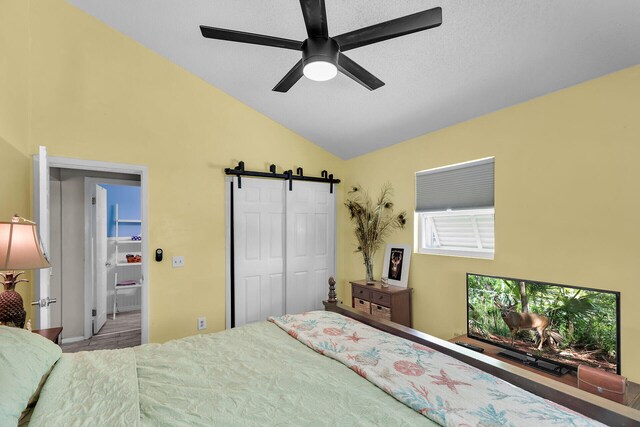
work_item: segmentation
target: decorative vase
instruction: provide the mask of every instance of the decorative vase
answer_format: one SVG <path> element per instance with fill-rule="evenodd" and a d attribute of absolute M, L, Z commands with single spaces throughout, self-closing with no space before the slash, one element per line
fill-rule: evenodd
<path fill-rule="evenodd" d="M 364 255 L 364 263 L 366 271 L 366 283 L 369 285 L 373 285 L 375 282 L 373 275 L 373 256 L 368 257 Z"/>

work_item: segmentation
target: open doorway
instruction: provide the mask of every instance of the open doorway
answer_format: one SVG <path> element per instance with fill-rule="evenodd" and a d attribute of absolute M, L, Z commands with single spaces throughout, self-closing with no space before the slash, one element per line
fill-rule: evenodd
<path fill-rule="evenodd" d="M 90 230 L 85 235 L 85 278 L 87 285 L 85 292 L 91 292 L 93 307 L 91 311 L 85 310 L 85 325 L 92 330 L 92 337 L 77 343 L 63 345 L 63 351 L 67 352 L 98 349 L 108 349 L 128 347 L 141 344 L 141 317 L 143 273 L 143 265 L 148 260 L 142 258 L 142 212 L 140 179 L 110 179 L 85 177 L 85 207 L 90 205 L 90 210 L 85 209 L 85 230 Z"/>
<path fill-rule="evenodd" d="M 52 269 L 37 271 L 35 283 L 36 300 L 45 303 L 37 306 L 35 312 L 35 327 L 39 329 L 62 327 L 62 345 L 69 351 L 124 347 L 148 342 L 148 244 L 147 239 L 148 201 L 147 167 L 46 156 L 46 148 L 41 147 L 40 154 L 34 157 L 34 213 L 44 248 L 48 254 L 52 265 Z M 103 257 L 102 270 L 98 271 L 98 256 Z M 48 305 L 49 297 L 57 298 L 59 303 Z M 97 214 L 96 206 L 99 200 L 102 206 L 100 215 Z M 92 344 L 94 348 L 80 348 L 83 343 Z M 109 188 L 114 191 L 114 197 L 108 197 Z M 134 332 L 134 337 L 122 335 L 127 332 Z M 97 245 L 98 241 L 102 242 L 100 253 Z M 97 346 L 99 339 L 105 346 Z M 132 206 L 136 207 L 134 211 L 127 210 Z M 128 254 L 131 266 L 127 264 Z M 97 277 L 103 277 L 99 283 Z"/>
<path fill-rule="evenodd" d="M 85 245 L 91 248 L 91 254 L 84 254 L 89 261 L 87 268 L 92 270 L 91 276 L 94 310 L 91 318 L 93 335 L 134 330 L 140 330 L 141 289 L 143 278 L 141 200 L 139 181 L 109 180 L 88 177 L 85 181 L 85 191 L 87 202 L 91 201 L 91 216 L 87 219 L 91 234 L 85 237 L 92 240 Z"/>
<path fill-rule="evenodd" d="M 63 351 L 74 351 L 125 347 L 141 344 L 141 334 L 142 240 L 140 177 L 136 175 L 51 167 L 50 172 L 50 217 L 51 288 L 58 296 L 58 305 L 52 308 L 51 315 L 52 325 L 63 327 L 62 344 Z"/>

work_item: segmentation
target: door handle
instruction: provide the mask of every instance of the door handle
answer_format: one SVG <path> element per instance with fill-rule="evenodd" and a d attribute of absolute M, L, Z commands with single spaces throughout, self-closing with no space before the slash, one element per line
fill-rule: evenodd
<path fill-rule="evenodd" d="M 48 297 L 45 299 L 46 298 L 41 299 L 38 301 L 34 301 L 30 304 L 33 306 L 37 306 L 36 305 L 42 308 L 47 307 L 51 304 L 57 302 L 57 298 L 52 298 Z"/>
<path fill-rule="evenodd" d="M 112 264 L 109 262 L 105 262 L 105 266 L 108 267 L 110 267 Z"/>

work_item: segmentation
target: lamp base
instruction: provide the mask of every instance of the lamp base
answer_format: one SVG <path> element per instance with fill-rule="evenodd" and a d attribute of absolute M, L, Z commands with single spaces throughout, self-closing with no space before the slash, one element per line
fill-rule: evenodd
<path fill-rule="evenodd" d="M 13 326 L 23 328 L 26 320 L 26 312 L 23 307 L 23 300 L 19 293 L 14 290 L 7 290 L 0 294 L 0 323 L 9 326 Z"/>
<path fill-rule="evenodd" d="M 17 280 L 22 273 L 15 274 L 13 273 L 0 273 L 0 274 L 4 279 L 3 283 L 5 290 L 4 292 L 0 293 L 0 324 L 22 328 L 24 328 L 26 317 L 26 312 L 24 309 L 23 300 L 20 294 L 15 291 L 15 284 L 28 281 L 24 279 Z"/>

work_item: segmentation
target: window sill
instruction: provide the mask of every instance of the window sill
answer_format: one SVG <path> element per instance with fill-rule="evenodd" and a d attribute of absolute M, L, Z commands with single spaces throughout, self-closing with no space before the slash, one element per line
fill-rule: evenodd
<path fill-rule="evenodd" d="M 474 250 L 452 249 L 419 248 L 417 253 L 422 254 L 448 256 L 468 258 L 484 259 L 493 260 L 494 258 L 494 252 L 482 251 Z"/>

